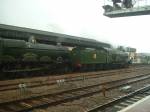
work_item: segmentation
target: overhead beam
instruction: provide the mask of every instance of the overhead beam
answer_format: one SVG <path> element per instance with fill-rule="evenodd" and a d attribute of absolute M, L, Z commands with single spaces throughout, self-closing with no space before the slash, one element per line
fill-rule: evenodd
<path fill-rule="evenodd" d="M 136 16 L 143 15 L 149 15 L 150 13 L 150 6 L 144 6 L 142 7 L 138 7 L 126 9 L 116 10 L 108 12 L 105 12 L 104 15 L 105 16 L 112 18 L 119 17 Z"/>

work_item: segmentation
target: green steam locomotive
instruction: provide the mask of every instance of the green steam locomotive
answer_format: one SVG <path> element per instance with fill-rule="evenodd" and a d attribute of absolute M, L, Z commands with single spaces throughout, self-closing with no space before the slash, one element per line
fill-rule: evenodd
<path fill-rule="evenodd" d="M 37 68 L 41 68 L 39 69 L 45 68 L 50 71 L 52 72 L 56 72 L 60 71 L 62 72 L 77 71 L 87 71 L 103 69 L 115 68 L 124 67 L 128 66 L 129 62 L 127 53 L 110 48 L 100 47 L 102 48 L 97 48 L 77 47 L 73 47 L 71 48 L 66 46 L 58 45 L 51 45 L 47 44 L 39 43 L 33 38 L 31 38 L 28 42 L 24 40 L 12 39 L 0 38 L 0 71 L 3 72 L 8 72 L 26 70 L 37 70 Z"/>

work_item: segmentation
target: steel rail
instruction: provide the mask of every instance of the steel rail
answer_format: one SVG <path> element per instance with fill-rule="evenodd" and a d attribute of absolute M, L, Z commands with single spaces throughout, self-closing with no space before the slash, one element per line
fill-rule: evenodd
<path fill-rule="evenodd" d="M 115 88 L 128 84 L 134 83 L 140 81 L 145 80 L 150 78 L 150 76 L 149 74 L 145 74 L 145 76 L 141 76 L 135 77 L 119 80 L 106 83 L 96 84 L 98 85 L 92 85 L 84 87 L 74 89 L 66 91 L 64 91 L 56 93 L 50 94 L 39 96 L 35 96 L 30 98 L 20 99 L 15 101 L 11 101 L 2 103 L 0 103 L 0 109 L 4 109 L 2 112 L 24 112 L 35 109 L 35 108 L 39 108 L 49 106 L 61 104 L 61 103 L 75 100 L 80 99 L 80 98 L 90 96 L 97 93 L 101 92 L 103 90 L 96 88 L 95 90 L 92 88 L 97 87 L 98 87 L 102 85 L 107 84 L 107 86 L 106 90 L 114 89 Z M 10 110 L 12 111 L 8 111 L 10 109 L 8 109 L 5 109 L 6 107 L 7 105 L 7 108 L 10 106 L 10 107 L 15 104 L 16 106 L 21 104 L 22 102 L 26 102 L 28 105 L 29 106 L 25 105 L 24 108 L 22 105 L 21 109 L 11 109 Z M 111 84 L 109 86 L 108 88 L 108 83 Z M 39 102 L 39 104 L 37 103 L 32 103 L 35 102 Z M 116 82 L 119 84 L 114 84 Z M 114 85 L 113 87 L 112 85 L 113 83 Z M 30 103 L 32 105 L 29 105 Z M 90 90 L 91 87 L 91 92 Z M 42 100 L 45 99 L 47 100 Z M 41 101 L 43 102 L 40 102 Z"/>
<path fill-rule="evenodd" d="M 123 96 L 117 99 L 111 101 L 102 105 L 98 105 L 86 111 L 87 112 L 97 112 L 101 111 L 101 112 L 105 109 L 110 107 L 110 108 L 114 106 L 114 105 L 121 104 L 119 103 L 123 102 L 128 99 L 136 95 L 140 94 L 144 94 L 144 92 L 150 91 L 150 85 L 148 85 L 144 87 L 137 90 L 133 92 Z M 150 95 L 150 92 L 149 94 L 145 93 L 148 95 Z"/>
<path fill-rule="evenodd" d="M 86 79 L 90 79 L 94 78 L 103 77 L 107 76 L 118 75 L 117 73 L 123 71 L 125 72 L 123 73 L 130 73 L 133 71 L 131 70 L 126 70 L 128 71 L 120 70 L 119 71 L 115 71 L 100 73 L 96 73 L 92 74 L 84 75 L 73 77 L 69 78 L 71 77 L 61 78 L 59 78 L 54 80 L 50 80 L 49 82 L 49 80 L 43 83 L 41 83 L 41 81 L 28 82 L 25 81 L 23 82 L 27 84 L 30 83 L 34 85 L 28 85 L 29 88 L 38 87 L 49 85 L 52 85 L 57 84 L 57 80 L 59 80 L 64 79 L 66 83 L 67 82 L 76 81 L 84 80 L 84 78 Z M 5 91 L 19 89 L 18 86 L 20 83 L 14 83 L 12 84 L 0 85 L 0 91 Z M 138 67 L 137 69 L 139 69 Z"/>

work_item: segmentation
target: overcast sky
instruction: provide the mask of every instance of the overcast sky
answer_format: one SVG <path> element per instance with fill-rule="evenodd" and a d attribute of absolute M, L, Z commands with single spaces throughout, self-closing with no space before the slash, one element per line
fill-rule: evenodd
<path fill-rule="evenodd" d="M 67 34 L 69 35 L 80 36 L 87 38 L 92 38 L 101 41 L 110 43 L 114 45 L 119 45 L 128 46 L 136 48 L 138 52 L 149 52 L 150 54 L 150 27 L 150 15 L 144 16 L 129 17 L 115 18 L 110 18 L 103 16 L 103 12 L 102 5 L 104 5 L 104 0 L 0 0 L 0 23 L 5 24 L 14 25 L 18 26 L 31 28 L 55 32 Z"/>

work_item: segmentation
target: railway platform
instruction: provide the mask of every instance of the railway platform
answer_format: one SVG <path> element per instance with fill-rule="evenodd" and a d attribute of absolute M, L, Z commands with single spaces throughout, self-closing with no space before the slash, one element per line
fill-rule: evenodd
<path fill-rule="evenodd" d="M 118 111 L 121 112 L 150 112 L 150 95 L 137 102 L 132 105 L 128 106 L 129 107 L 122 109 L 124 110 Z"/>

